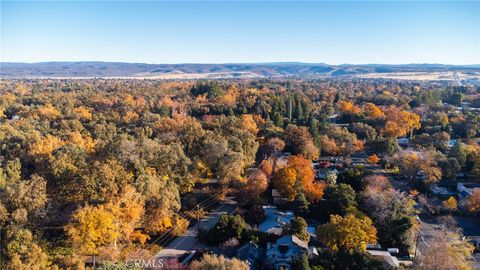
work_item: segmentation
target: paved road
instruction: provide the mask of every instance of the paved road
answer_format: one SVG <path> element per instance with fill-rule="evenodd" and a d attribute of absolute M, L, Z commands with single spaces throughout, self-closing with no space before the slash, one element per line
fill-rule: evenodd
<path fill-rule="evenodd" d="M 185 253 L 185 252 L 192 251 L 201 246 L 197 241 L 198 232 L 197 231 L 197 223 L 187 229 L 185 233 L 177 237 L 164 248 L 154 256 L 154 258 L 173 257 L 179 256 Z M 211 211 L 208 215 L 201 219 L 200 224 L 200 228 L 203 230 L 208 230 L 212 228 L 218 221 L 221 215 L 226 214 L 230 214 L 234 211 L 236 203 L 230 199 L 228 199 L 221 203 L 215 210 Z"/>

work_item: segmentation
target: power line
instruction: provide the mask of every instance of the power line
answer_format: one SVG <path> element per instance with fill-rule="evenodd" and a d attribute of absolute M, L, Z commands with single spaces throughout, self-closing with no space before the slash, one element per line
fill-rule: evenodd
<path fill-rule="evenodd" d="M 168 237 L 166 238 L 161 240 L 162 243 L 165 239 L 168 239 L 169 241 L 169 236 L 172 236 L 173 231 L 173 227 L 171 228 L 165 232 L 154 241 L 148 245 L 147 249 L 149 248 L 158 241 L 166 236 Z M 183 213 L 179 213 L 177 214 L 184 216 L 182 217 L 187 219 L 187 220 L 191 221 L 191 218 L 186 215 L 182 214 Z M 192 210 L 186 212 L 188 213 L 194 210 L 193 208 Z M 210 198 L 209 200 L 213 199 L 214 198 Z M 159 245 L 161 245 L 160 243 Z"/>
<path fill-rule="evenodd" d="M 166 236 L 168 237 L 164 239 L 160 241 L 163 242 L 164 242 L 165 239 L 169 239 L 164 243 L 168 242 L 173 234 L 173 228 L 171 228 L 165 232 L 154 241 L 147 246 L 147 250 L 149 248 L 158 241 Z M 210 203 L 209 201 L 214 200 L 217 198 L 215 197 L 219 195 L 224 191 L 219 191 L 211 195 L 206 199 L 194 206 L 200 208 L 200 206 L 208 201 L 209 207 L 212 203 L 216 202 L 214 201 Z M 187 215 L 183 214 L 187 220 L 191 221 L 193 219 Z M 191 213 L 193 212 L 195 208 L 188 211 L 185 212 L 187 213 Z"/>
<path fill-rule="evenodd" d="M 161 236 L 158 238 L 162 238 L 165 236 L 167 237 L 163 239 L 157 244 L 161 246 L 164 245 L 162 244 L 168 243 L 171 238 L 176 236 L 173 235 L 173 228 L 171 228 L 168 230 Z M 184 214 L 180 214 L 186 219 L 190 221 L 194 219 Z M 203 207 L 207 207 L 216 202 L 215 200 Z M 148 246 L 150 247 L 158 241 L 160 240 L 158 239 L 157 239 Z M 200 208 L 198 204 L 195 208 Z M 189 211 L 193 211 L 195 209 L 193 209 Z"/>
<path fill-rule="evenodd" d="M 172 233 L 174 232 L 170 232 L 168 237 L 160 242 L 164 243 L 162 244 L 168 243 L 171 238 L 174 237 L 175 237 Z M 211 202 L 204 206 L 204 207 L 208 207 L 217 202 L 215 200 Z M 175 248 L 182 243 L 183 243 L 183 241 L 181 242 L 174 247 Z M 190 221 L 194 218 L 188 217 L 187 217 Z M 197 231 L 199 227 L 198 228 L 199 223 L 197 225 Z M 199 222 L 199 220 L 198 220 L 199 218 L 197 218 L 197 222 Z M 159 243 L 159 245 L 163 245 L 161 244 Z M 197 208 L 200 209 L 200 207 Z M 166 240 L 165 242 L 163 241 Z"/>

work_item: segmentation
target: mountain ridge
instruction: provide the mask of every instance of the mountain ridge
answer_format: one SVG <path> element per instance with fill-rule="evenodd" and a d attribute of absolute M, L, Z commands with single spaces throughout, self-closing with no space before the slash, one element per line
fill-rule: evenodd
<path fill-rule="evenodd" d="M 331 65 L 323 63 L 283 62 L 253 63 L 195 63 L 159 64 L 92 61 L 52 61 L 50 62 L 27 63 L 17 62 L 0 62 L 0 78 L 44 78 L 67 77 L 106 77 L 177 78 L 197 77 L 202 78 L 220 78 L 265 77 L 322 76 L 341 77 L 385 73 L 426 72 L 469 72 L 480 73 L 480 65 L 457 65 L 420 63 L 416 64 L 351 64 Z"/>

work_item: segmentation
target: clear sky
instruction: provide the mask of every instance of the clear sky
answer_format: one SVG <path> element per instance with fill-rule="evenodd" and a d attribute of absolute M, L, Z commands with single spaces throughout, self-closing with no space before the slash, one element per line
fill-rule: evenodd
<path fill-rule="evenodd" d="M 223 63 L 292 61 L 335 64 L 384 63 L 388 64 L 413 63 L 480 64 L 480 1 L 461 2 L 457 1 L 409 1 L 301 2 L 274 1 L 226 2 L 166 2 L 92 1 L 68 2 L 52 1 L 47 2 L 7 1 L 1 0 L 1 22 L 0 61 L 21 62 L 62 61 L 105 61 L 163 63 Z"/>

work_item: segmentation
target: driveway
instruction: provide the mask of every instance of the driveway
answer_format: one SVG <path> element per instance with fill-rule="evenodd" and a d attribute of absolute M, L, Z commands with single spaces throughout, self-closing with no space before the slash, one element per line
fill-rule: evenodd
<path fill-rule="evenodd" d="M 196 224 L 188 228 L 186 232 L 172 241 L 165 247 L 154 256 L 154 258 L 174 257 L 179 256 L 187 252 L 194 250 L 202 246 L 197 242 L 198 231 L 197 230 L 197 224 Z M 230 214 L 234 211 L 236 203 L 230 199 L 226 198 L 228 199 L 223 202 L 215 209 L 208 213 L 205 217 L 201 219 L 199 225 L 202 230 L 208 230 L 212 228 L 218 221 L 221 215 L 226 214 Z"/>

